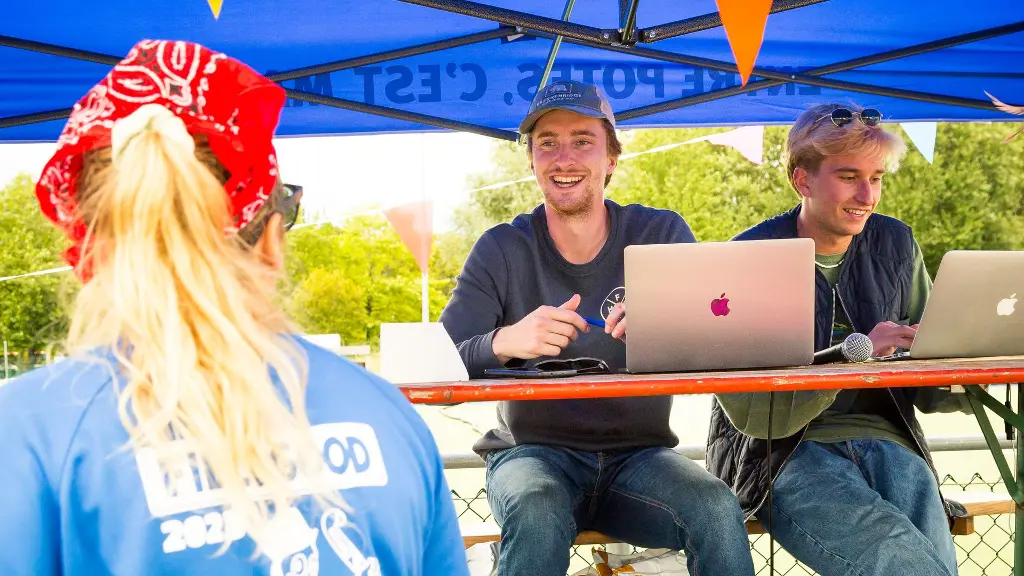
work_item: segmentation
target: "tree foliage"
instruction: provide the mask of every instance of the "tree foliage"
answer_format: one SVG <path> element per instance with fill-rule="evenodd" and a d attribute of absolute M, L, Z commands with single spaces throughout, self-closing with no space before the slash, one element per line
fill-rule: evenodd
<path fill-rule="evenodd" d="M 496 188 L 477 190 L 497 183 L 514 181 L 532 175 L 525 147 L 512 142 L 501 142 L 495 148 L 491 172 L 472 175 L 467 179 L 467 186 L 471 191 L 469 201 L 457 208 L 453 216 L 454 230 L 443 243 L 453 261 L 464 262 L 476 240 L 489 228 L 499 223 L 511 221 L 517 215 L 530 211 L 543 201 L 542 194 L 533 180 Z"/>
<path fill-rule="evenodd" d="M 1024 237 L 1024 140 L 1004 145 L 1005 124 L 940 124 L 934 165 L 928 164 L 912 146 L 897 173 L 885 177 L 880 211 L 898 217 L 913 226 L 933 275 L 944 252 L 954 249 L 1023 249 Z M 383 215 L 355 217 L 339 225 L 304 227 L 289 233 L 287 268 L 281 291 L 282 302 L 307 333 L 339 333 L 346 344 L 378 343 L 380 323 L 420 321 L 421 274 L 413 258 Z M 732 149 L 701 142 L 621 160 L 606 195 L 622 204 L 634 202 L 675 210 L 684 216 L 700 241 L 725 240 L 753 224 L 798 204 L 799 199 L 788 183 L 783 166 L 783 148 L 788 127 L 770 127 L 765 130 L 764 164 L 756 166 Z M 436 236 L 430 264 L 430 316 L 436 320 L 448 299 L 457 275 L 472 245 L 487 228 L 529 211 L 543 200 L 533 179 L 520 184 L 475 191 L 454 216 L 455 230 Z M 40 215 L 30 177 L 20 176 L 0 192 L 4 208 L 0 216 L 0 277 L 61 266 L 62 235 Z M 38 349 L 61 338 L 67 328 L 59 290 L 68 275 L 58 274 L 0 283 L 0 334 L 16 349 Z M 496 148 L 493 171 L 470 178 L 470 189 L 531 175 L 525 146 L 505 142 Z M 633 130 L 621 134 L 627 154 L 692 139 L 722 129 Z"/>
<path fill-rule="evenodd" d="M 796 205 L 798 197 L 787 182 L 782 158 L 786 134 L 784 128 L 766 128 L 765 133 L 764 163 L 760 166 L 753 164 L 733 149 L 701 142 L 684 145 L 661 152 L 642 155 L 621 161 L 607 192 L 609 197 L 622 204 L 637 203 L 674 210 L 684 216 L 699 241 L 718 241 L 725 240 L 768 217 Z M 720 131 L 715 129 L 640 130 L 631 141 L 629 152 L 643 151 Z"/>
<path fill-rule="evenodd" d="M 60 255 L 65 245 L 64 237 L 40 212 L 32 179 L 27 175 L 21 174 L 0 190 L 0 258 L 0 277 L 14 276 L 63 266 Z M 62 339 L 67 329 L 66 307 L 61 304 L 67 300 L 62 295 L 62 286 L 66 286 L 68 275 L 59 273 L 0 282 L 0 339 L 7 341 L 10 349 L 19 351 L 40 350 Z"/>
<path fill-rule="evenodd" d="M 934 162 L 932 166 L 918 153 L 912 152 L 905 158 L 899 170 L 884 181 L 880 211 L 897 217 L 911 225 L 924 253 L 928 269 L 934 276 L 942 257 L 947 251 L 957 249 L 1014 250 L 1024 247 L 1024 142 L 1001 143 L 1008 130 L 1004 124 L 958 124 L 939 124 Z"/>
<path fill-rule="evenodd" d="M 770 214 L 795 204 L 797 197 L 788 186 L 780 166 L 785 133 L 783 128 L 768 128 L 766 132 L 765 165 L 757 167 L 733 150 L 705 143 L 696 143 L 620 161 L 605 195 L 621 204 L 636 203 L 675 210 L 684 216 L 699 240 L 723 240 Z M 490 226 L 510 220 L 516 215 L 531 210 L 543 200 L 542 194 L 533 180 L 504 187 L 473 192 L 468 203 L 456 213 L 458 233 L 474 239 Z M 468 184 L 472 190 L 498 182 L 512 181 L 531 175 L 526 146 L 503 142 L 496 148 L 493 173 L 472 176 Z M 658 129 L 619 133 L 626 152 L 638 152 L 720 131 L 716 129 Z"/>
<path fill-rule="evenodd" d="M 907 139 L 909 150 L 898 171 L 885 178 L 879 211 L 899 218 L 912 226 L 925 254 L 929 271 L 934 274 L 944 253 L 956 249 L 1023 249 L 1024 239 L 1024 141 L 1001 142 L 1007 131 L 1005 124 L 977 123 L 947 123 L 939 125 L 934 164 L 929 164 Z M 784 165 L 784 144 L 789 127 L 766 127 L 763 165 L 755 165 L 730 148 L 700 142 L 622 160 L 605 194 L 621 204 L 636 202 L 651 206 L 672 209 L 683 215 L 700 241 L 723 241 L 764 219 L 795 206 L 800 199 L 787 180 Z M 541 195 L 533 181 L 502 188 L 475 192 L 461 212 L 460 231 L 473 233 L 474 239 L 484 230 L 540 203 Z M 492 174 L 477 176 L 469 182 L 474 189 L 499 181 L 514 180 L 530 174 L 525 147 L 504 143 L 495 154 L 496 168 Z M 638 152 L 716 132 L 723 129 L 657 129 L 624 133 L 625 153 Z M 889 125 L 888 129 L 900 133 L 899 127 Z"/>
<path fill-rule="evenodd" d="M 468 204 L 457 212 L 457 223 L 462 224 L 461 216 L 470 214 L 482 217 L 488 222 L 496 223 L 510 220 L 520 213 L 528 212 L 544 200 L 535 180 L 531 180 L 497 188 L 478 190 L 472 193 Z M 509 142 L 502 142 L 496 146 L 493 159 L 494 168 L 491 172 L 469 176 L 468 188 L 475 190 L 500 182 L 509 182 L 532 176 L 531 169 L 525 146 Z M 471 233 L 477 230 L 466 230 Z"/>
<path fill-rule="evenodd" d="M 289 235 L 289 254 L 285 293 L 286 307 L 299 324 L 309 333 L 338 333 L 346 344 L 378 343 L 380 323 L 421 321 L 421 273 L 412 255 L 385 218 L 378 215 L 352 218 L 340 227 L 328 225 L 298 229 Z M 429 308 L 431 319 L 436 319 L 447 301 L 458 266 L 449 262 L 439 247 L 444 244 L 436 241 L 430 261 Z"/>

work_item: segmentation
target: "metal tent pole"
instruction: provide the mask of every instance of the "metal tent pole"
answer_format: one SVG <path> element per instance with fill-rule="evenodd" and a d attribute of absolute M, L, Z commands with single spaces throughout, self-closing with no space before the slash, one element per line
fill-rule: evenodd
<path fill-rule="evenodd" d="M 648 43 L 655 42 L 696 32 L 715 28 L 723 25 L 718 11 L 677 21 L 645 28 L 639 31 L 639 42 Z M 771 14 L 792 10 L 819 3 L 828 0 L 775 0 L 770 10 Z"/>
<path fill-rule="evenodd" d="M 621 35 L 617 29 L 602 29 L 535 15 L 523 12 L 496 7 L 466 0 L 400 0 L 407 3 L 502 23 L 526 28 L 558 36 L 603 44 L 621 43 Z"/>
<path fill-rule="evenodd" d="M 973 32 L 853 59 L 804 71 L 803 76 L 821 76 L 890 61 L 952 47 L 968 43 L 1024 31 L 1024 21 Z M 617 120 L 627 120 L 708 102 L 732 96 L 783 85 L 788 82 L 779 80 L 753 80 L 745 86 L 737 86 L 622 111 L 616 115 Z"/>
<path fill-rule="evenodd" d="M 552 68 L 563 39 L 562 35 L 556 35 L 553 40 L 540 81 L 537 88 L 538 92 L 546 85 Z M 575 2 L 575 0 L 567 0 L 562 16 L 562 21 L 568 22 Z"/>
<path fill-rule="evenodd" d="M 278 72 L 267 76 L 271 80 L 276 82 L 338 71 L 385 62 L 483 42 L 495 39 L 513 36 L 520 34 L 514 26 L 502 26 L 494 30 L 454 37 L 443 40 L 421 44 L 414 46 L 371 54 L 343 60 Z"/>
<path fill-rule="evenodd" d="M 1024 508 L 1021 503 L 1017 502 L 1015 508 L 1014 555 L 1013 576 L 1024 576 Z M 1016 465 L 1016 484 L 1018 493 L 1024 493 L 1024 432 L 1018 429 L 1015 435 Z M 1024 383 L 1017 383 L 1017 414 L 1024 414 Z"/>

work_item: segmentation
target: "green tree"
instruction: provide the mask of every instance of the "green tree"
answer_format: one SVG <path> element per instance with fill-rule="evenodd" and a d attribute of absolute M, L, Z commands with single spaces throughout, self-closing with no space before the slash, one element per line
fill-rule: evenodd
<path fill-rule="evenodd" d="M 753 164 L 733 149 L 704 142 L 688 144 L 660 152 L 642 155 L 621 161 L 607 191 L 607 196 L 622 204 L 637 203 L 674 210 L 684 216 L 699 241 L 722 241 L 770 216 L 792 207 L 798 202 L 798 197 L 787 182 L 782 159 L 786 130 L 778 126 L 765 129 L 764 162 L 760 166 Z M 638 152 L 689 140 L 696 137 L 723 131 L 719 129 L 660 129 L 637 131 L 626 152 Z"/>
<path fill-rule="evenodd" d="M 338 333 L 344 343 L 361 343 L 367 340 L 367 328 L 370 323 L 366 292 L 364 288 L 350 278 L 345 277 L 343 270 L 334 270 L 322 268 L 315 268 L 302 280 L 290 301 L 290 311 L 309 333 Z"/>
<path fill-rule="evenodd" d="M 517 215 L 530 211 L 543 201 L 542 195 L 533 178 L 525 146 L 510 142 L 504 142 L 496 145 L 493 157 L 493 170 L 468 177 L 467 186 L 472 192 L 468 201 L 456 210 L 453 216 L 454 230 L 442 243 L 447 250 L 446 254 L 461 266 L 476 240 L 488 229 L 499 223 L 511 221 Z M 501 187 L 478 190 L 496 183 L 515 181 L 526 177 L 532 178 L 528 181 Z"/>
<path fill-rule="evenodd" d="M 346 344 L 379 343 L 380 323 L 401 322 L 416 322 L 421 320 L 421 274 L 414 258 L 386 219 L 379 215 L 351 218 L 342 226 L 326 225 L 299 229 L 289 235 L 288 279 L 284 290 L 287 309 L 306 331 L 312 333 L 339 333 Z M 432 251 L 428 294 L 431 319 L 436 320 L 449 297 L 460 262 L 453 262 L 445 253 L 443 244 L 437 243 Z"/>
<path fill-rule="evenodd" d="M 41 214 L 31 177 L 22 173 L 0 191 L 0 204 L 4 207 L 0 214 L 0 277 L 14 276 L 63 266 L 60 255 L 65 245 L 64 236 Z M 67 319 L 61 289 L 68 275 L 58 273 L 0 282 L 0 339 L 7 341 L 10 349 L 25 352 L 41 350 L 50 344 L 60 340 L 66 335 Z"/>
<path fill-rule="evenodd" d="M 510 182 L 530 176 L 530 180 L 502 187 L 476 191 L 472 193 L 469 205 L 473 210 L 489 222 L 497 223 L 510 220 L 520 213 L 529 212 L 542 201 L 541 193 L 532 177 L 532 173 L 525 145 L 509 142 L 504 142 L 496 146 L 493 158 L 494 168 L 491 172 L 470 176 L 468 186 L 472 189 L 478 189 L 500 182 Z"/>
<path fill-rule="evenodd" d="M 785 128 L 767 128 L 766 132 L 764 165 L 756 166 L 731 149 L 702 142 L 621 160 L 606 192 L 606 196 L 622 204 L 635 202 L 674 210 L 684 215 L 699 240 L 724 240 L 767 216 L 794 205 L 799 199 L 787 184 L 781 161 L 785 139 Z M 456 212 L 457 233 L 464 238 L 465 256 L 475 240 L 490 226 L 511 220 L 515 215 L 530 210 L 543 200 L 535 181 L 531 181 L 473 192 L 467 204 Z M 472 176 L 467 185 L 472 189 L 482 188 L 498 182 L 512 181 L 531 175 L 526 147 L 511 143 L 496 147 L 493 172 Z M 717 132 L 723 129 L 650 129 L 619 132 L 626 153 L 643 151 Z"/>
<path fill-rule="evenodd" d="M 930 270 L 933 275 L 944 252 L 954 249 L 1024 249 L 1024 141 L 1001 143 L 1007 131 L 1004 124 L 976 123 L 939 124 L 934 165 L 928 164 L 912 145 L 899 170 L 885 179 L 879 211 L 899 218 L 913 226 Z M 764 219 L 797 205 L 799 198 L 788 182 L 784 166 L 784 146 L 789 127 L 766 127 L 763 165 L 756 166 L 731 148 L 700 142 L 622 160 L 605 195 L 622 204 L 634 202 L 675 210 L 685 217 L 699 241 L 723 241 Z M 458 258 L 462 261 L 473 243 L 485 229 L 529 209 L 542 200 L 535 182 L 530 181 L 510 186 L 473 192 L 467 204 L 457 212 Z M 477 189 L 497 182 L 514 180 L 531 174 L 525 147 L 507 143 L 497 148 L 494 172 L 473 177 L 468 186 Z M 649 129 L 621 133 L 626 153 L 635 153 L 713 133 L 724 129 Z M 899 128 L 891 125 L 888 129 L 901 133 Z"/>
<path fill-rule="evenodd" d="M 1008 144 L 1001 143 L 1007 132 L 1006 124 L 976 123 L 943 123 L 938 128 L 933 166 L 912 148 L 897 171 L 885 179 L 879 211 L 897 217 L 911 225 L 924 253 L 928 269 L 934 276 L 942 257 L 948 250 L 961 249 L 1009 250 L 1024 248 L 1024 147 L 1018 140 Z"/>

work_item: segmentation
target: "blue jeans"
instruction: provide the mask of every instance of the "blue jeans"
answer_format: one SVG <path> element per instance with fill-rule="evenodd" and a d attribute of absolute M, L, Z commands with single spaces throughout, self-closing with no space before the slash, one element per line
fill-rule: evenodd
<path fill-rule="evenodd" d="M 857 440 L 837 443 L 802 442 L 792 455 L 775 484 L 773 493 L 775 538 L 788 552 L 822 576 L 845 575 L 955 576 L 958 572 L 955 551 L 945 510 L 933 475 L 924 459 L 917 454 L 893 442 L 878 440 Z M 760 522 L 767 528 L 768 518 L 766 504 L 756 513 Z"/>
<path fill-rule="evenodd" d="M 569 568 L 570 548 L 579 531 L 590 529 L 641 547 L 685 550 L 691 576 L 746 576 L 754 574 L 748 538 L 738 501 L 727 485 L 684 456 L 666 448 L 591 453 L 558 447 L 527 444 L 489 453 L 487 460 L 487 493 L 492 512 L 502 529 L 498 569 L 499 576 L 564 576 Z"/>

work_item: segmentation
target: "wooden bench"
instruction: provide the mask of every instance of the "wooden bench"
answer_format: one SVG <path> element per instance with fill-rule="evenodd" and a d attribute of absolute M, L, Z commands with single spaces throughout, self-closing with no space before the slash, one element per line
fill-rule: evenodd
<path fill-rule="evenodd" d="M 956 519 L 951 531 L 954 536 L 969 535 L 975 532 L 974 517 L 1014 513 L 1015 509 L 1014 501 L 1006 494 L 983 492 L 950 492 L 947 497 L 963 504 L 967 511 L 968 517 Z M 485 523 L 464 524 L 460 523 L 460 529 L 466 549 L 476 544 L 500 541 L 500 529 L 495 523 Z M 619 542 L 597 531 L 582 531 L 576 539 L 574 545 L 601 545 Z M 748 533 L 753 535 L 766 533 L 759 521 L 751 520 L 746 525 Z"/>

